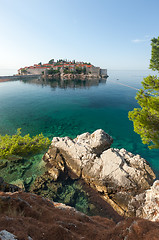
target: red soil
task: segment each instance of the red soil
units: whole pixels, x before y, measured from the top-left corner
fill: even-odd
[[[159,223],[152,222],[141,219],[126,219],[116,224],[115,222],[106,218],[98,217],[89,217],[73,209],[62,204],[57,204],[34,194],[21,192],[9,193],[0,192],[0,230],[6,230],[15,235],[18,240],[28,240],[28,236],[35,240],[77,240],[81,239],[90,240],[119,240],[123,239],[128,240],[150,240],[148,239],[155,240],[159,239]]]

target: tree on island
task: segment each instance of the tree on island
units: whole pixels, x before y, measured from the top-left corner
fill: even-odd
[[[60,73],[60,72],[59,68],[58,70],[55,70],[52,68],[48,70],[48,74],[52,75],[53,74]]]
[[[47,63],[52,64],[54,63],[54,59],[52,59]]]
[[[27,70],[24,68],[25,69],[21,69],[21,73],[23,74],[27,74]]]
[[[150,149],[155,148],[159,148],[159,77],[149,75],[149,76],[143,79],[142,83],[143,89],[140,89],[136,96],[136,98],[141,108],[136,108],[132,111],[129,112],[129,119],[133,121],[134,127],[134,131],[140,135],[143,143],[148,145]],[[159,74],[159,37],[157,38],[153,38],[151,41],[152,50],[151,54],[150,67],[151,70],[158,71]]]

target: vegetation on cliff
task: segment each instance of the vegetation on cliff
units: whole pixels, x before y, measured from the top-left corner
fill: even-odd
[[[149,145],[149,149],[155,148],[159,148],[159,77],[149,75],[149,76],[145,78],[142,82],[143,89],[140,89],[136,96],[136,98],[141,108],[136,108],[132,111],[129,112],[129,119],[133,121],[134,127],[134,131],[140,135],[143,143]],[[159,72],[159,37],[157,38],[153,38],[151,43],[152,49],[150,64],[150,69],[154,70]]]
[[[44,137],[42,133],[38,135],[32,137],[28,134],[23,137],[22,135],[21,137],[21,128],[17,129],[17,133],[11,136],[11,135],[0,136],[0,158],[6,158],[12,155],[24,156],[33,155],[39,153],[44,150],[47,149],[50,144],[50,140],[49,139]]]
[[[82,68],[80,67],[76,67],[74,71],[70,70],[67,66],[64,70],[64,74],[70,73],[75,74],[82,74],[82,73],[86,74],[86,67]]]
[[[48,74],[51,74],[49,75],[54,74],[60,73],[60,70],[55,70],[52,68],[48,70]]]

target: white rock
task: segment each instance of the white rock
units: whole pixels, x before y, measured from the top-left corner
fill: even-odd
[[[5,230],[1,230],[3,231],[0,231],[0,239],[3,240],[17,240],[16,236],[9,232]]]
[[[153,172],[145,160],[138,155],[134,155],[124,149],[107,149],[111,144],[113,140],[108,134],[103,131],[104,130],[99,129],[91,134],[87,132],[78,136],[73,140],[67,137],[61,138],[53,138],[52,142],[52,146],[59,148],[63,152],[67,153],[70,158],[65,158],[66,163],[69,165],[74,172],[79,174],[79,167],[82,170],[84,178],[89,176],[95,180],[105,181],[105,179],[110,179],[119,187],[130,189],[134,187],[144,188],[148,188],[150,183],[155,176]],[[77,167],[78,171],[75,171]]]
[[[156,180],[153,185],[150,189],[146,191],[146,199],[143,209],[144,214],[143,214],[146,219],[153,221],[159,221],[159,180]]]
[[[57,149],[59,154],[61,154],[66,164],[78,177],[82,177],[85,181],[98,190],[105,194],[111,194],[111,199],[114,198],[116,203],[117,202],[120,206],[120,202],[125,211],[127,211],[129,204],[136,194],[140,194],[149,188],[152,184],[155,178],[155,175],[152,170],[149,166],[145,159],[144,159],[138,155],[135,155],[129,152],[124,149],[114,149],[109,147],[114,140],[106,133],[100,129],[91,134],[87,132],[78,136],[74,140],[67,137],[59,138],[61,137],[54,137],[51,145],[52,149]],[[152,191],[158,191],[159,187],[158,185],[154,185],[155,190]],[[135,206],[130,204],[130,209],[135,209]],[[151,198],[147,194],[147,198]],[[135,204],[139,201],[135,200]],[[124,207],[124,200],[126,204]],[[137,212],[140,212],[139,208]],[[48,156],[51,158],[51,155]]]

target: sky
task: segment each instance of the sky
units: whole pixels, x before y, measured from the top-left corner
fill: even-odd
[[[0,73],[4,70],[9,73],[9,69],[15,71],[19,68],[32,65],[39,62],[46,63],[51,59],[64,59],[90,62],[94,65],[103,68],[121,70],[145,70],[149,68],[149,61],[151,57],[151,38],[159,36],[159,0],[44,0],[0,0]]]

